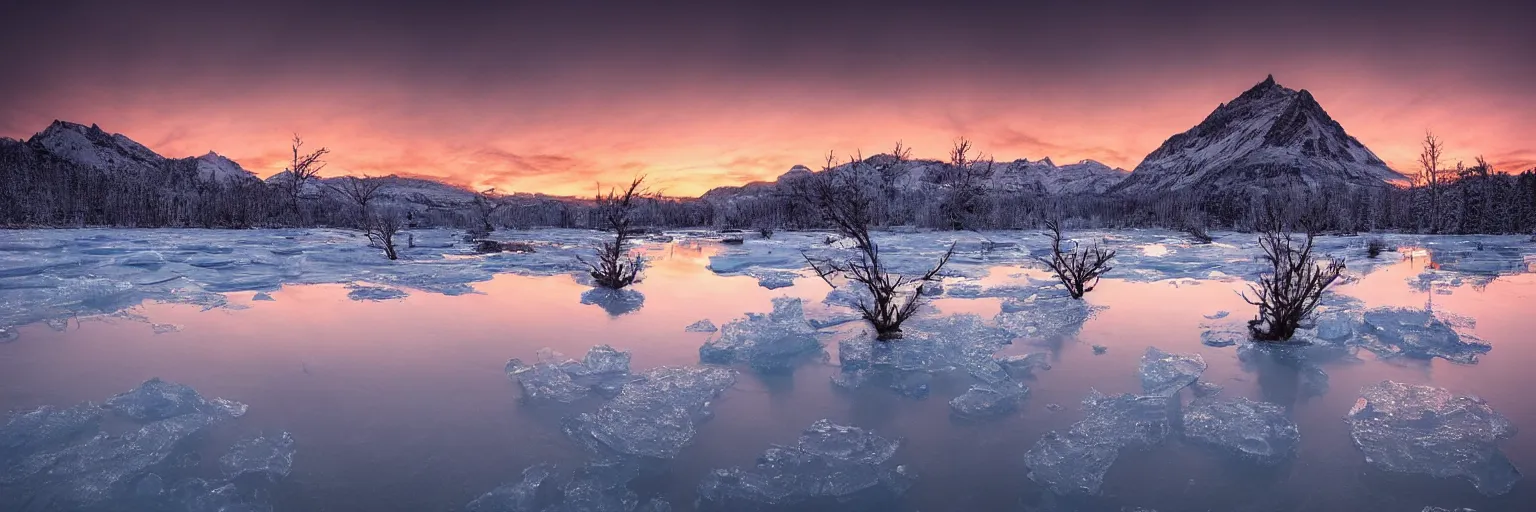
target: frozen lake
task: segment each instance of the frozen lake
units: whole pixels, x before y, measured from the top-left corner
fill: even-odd
[[[627,486],[637,504],[695,511],[702,482],[735,485],[715,469],[740,468],[750,476],[766,449],[790,444],[821,418],[901,442],[889,460],[833,461],[876,473],[880,484],[905,491],[876,509],[912,510],[1419,511],[1428,506],[1496,511],[1536,510],[1536,484],[1512,471],[1536,469],[1536,434],[1507,434],[1536,423],[1536,244],[1522,236],[1384,236],[1396,248],[1373,260],[1365,256],[1366,237],[1321,237],[1320,251],[1347,258],[1348,278],[1327,296],[1307,348],[1258,348],[1236,337],[1255,310],[1238,295],[1261,269],[1254,234],[1224,233],[1212,245],[1188,245],[1178,233],[1155,231],[1072,232],[1067,235],[1116,248],[1115,268],[1083,304],[1064,297],[1029,255],[1048,247],[1038,232],[884,234],[880,239],[896,270],[916,271],[958,239],[943,293],[910,326],[898,362],[882,366],[880,350],[835,291],[806,270],[801,252],[826,250],[821,233],[786,233],[727,246],[702,233],[667,233],[639,246],[651,264],[631,294],[606,299],[589,293],[574,258],[588,253],[597,233],[568,230],[500,231],[498,238],[532,242],[534,254],[473,255],[452,231],[420,231],[400,262],[388,262],[353,233],[333,230],[86,230],[0,231],[0,409],[16,412],[104,401],[155,377],[248,406],[246,412],[177,443],[172,457],[135,466],[140,442],[99,460],[76,449],[42,464],[29,457],[86,441],[89,432],[68,440],[0,434],[0,510],[72,510],[72,480],[47,466],[88,461],[110,477],[90,509],[133,509],[124,503],[184,502],[143,484],[144,477],[222,479],[220,459],[238,439],[288,432],[294,441],[291,473],[271,484],[230,477],[243,495],[281,510],[456,511],[539,463],[555,464],[559,481],[628,440],[622,430],[584,438],[608,441],[598,452],[569,432],[609,425],[664,431],[676,452],[651,457]],[[530,378],[556,365],[508,376],[508,361],[579,360],[597,344],[630,354],[623,392],[580,389],[571,401],[524,399]],[[1300,434],[1292,455],[1273,436],[1236,443],[1251,456],[1200,441],[1208,404],[1244,404],[1238,397],[1271,404]],[[667,366],[704,366],[736,372],[719,396],[681,407],[691,414],[670,417],[636,376]],[[1146,415],[1095,415],[1083,400],[1097,394],[1157,395],[1139,373],[1144,365],[1187,371],[1198,354],[1198,382],[1172,384],[1172,404]],[[985,417],[961,417],[950,402],[977,385],[1029,388],[1013,407]],[[1478,397],[1513,427],[1506,432],[1473,400],[1417,395],[1414,403],[1362,398],[1362,390],[1388,380]],[[812,343],[813,353],[758,360],[752,347],[729,350],[719,366],[701,363],[701,346],[721,341]],[[1466,471],[1442,477],[1383,469],[1406,461]],[[114,412],[100,423],[103,433],[130,436],[142,426]],[[1041,438],[1096,438],[1091,450],[1056,450]],[[1107,451],[1110,462],[1098,483],[1090,460]],[[1415,442],[1379,437],[1382,431],[1426,434]],[[684,330],[702,319],[725,329],[717,333]],[[802,467],[827,467],[823,456]],[[1174,356],[1147,356],[1150,346]]]

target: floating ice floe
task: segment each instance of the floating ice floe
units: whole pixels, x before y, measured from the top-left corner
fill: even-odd
[[[408,294],[402,290],[386,287],[370,286],[358,284],[348,285],[349,292],[348,298],[355,301],[381,301],[399,299],[405,298]]]
[[[1057,298],[1041,298],[1037,295],[1018,300],[1006,300],[1004,309],[994,318],[997,325],[1019,337],[1034,340],[1049,340],[1077,334],[1085,323],[1102,308],[1089,305],[1084,301],[1067,297]]]
[[[1156,347],[1148,347],[1140,362],[1139,371],[1143,392],[1149,395],[1176,396],[1181,389],[1194,383],[1208,366],[1199,354],[1189,355],[1167,353]]]
[[[734,385],[737,373],[729,369],[709,367],[660,367],[638,375],[612,400],[594,412],[567,417],[562,422],[562,428],[568,437],[602,460],[616,458],[671,459],[690,443],[695,433],[696,423],[709,417],[709,406],[720,393]]]
[[[1236,328],[1222,327],[1217,327],[1202,331],[1201,336],[1201,341],[1203,345],[1214,347],[1226,347],[1250,340],[1250,334],[1245,330]]]
[[[273,482],[287,477],[291,471],[295,453],[294,440],[288,432],[282,432],[274,436],[255,437],[239,441],[218,461],[227,478],[234,479],[249,475],[255,475]]]
[[[890,463],[901,442],[882,437],[864,429],[834,424],[827,420],[819,420],[806,429],[794,445],[770,447],[751,468],[718,469],[708,474],[699,486],[696,508],[702,511],[780,511],[803,510],[814,506],[832,507],[838,510],[891,510],[916,478],[904,467]]]
[[[822,354],[823,346],[815,329],[806,320],[800,298],[781,297],[773,299],[773,310],[769,313],[747,313],[745,317],[726,323],[717,336],[707,341],[699,349],[700,361],[710,364],[727,364],[744,363],[756,370],[768,372],[785,371],[799,363]]]
[[[978,316],[966,314],[915,318],[904,329],[904,338],[888,342],[877,341],[867,334],[839,341],[840,374],[834,377],[834,383],[844,387],[857,387],[877,375],[902,395],[917,398],[926,397],[933,373],[960,369],[986,383],[998,383],[1011,378],[1002,361],[994,357],[995,353],[1011,342],[1011,334],[1001,329],[986,325]],[[1031,371],[1035,360],[1031,360],[1023,370]]]
[[[1296,456],[1300,438],[1296,424],[1279,405],[1238,397],[1227,399],[1200,399],[1191,404],[1182,417],[1184,438],[1199,444],[1210,446],[1262,465],[1278,465]]]
[[[518,382],[526,399],[533,401],[573,402],[594,393],[607,397],[617,396],[631,378],[629,366],[631,355],[627,352],[615,350],[610,345],[598,345],[590,348],[582,362],[568,359],[561,361],[561,355],[548,349],[540,349],[538,362],[529,365],[516,358],[510,360],[504,368],[509,377]]]
[[[1377,308],[1364,313],[1361,326],[1365,348],[1385,357],[1399,356],[1417,359],[1440,357],[1453,362],[1468,364],[1476,363],[1478,356],[1490,351],[1492,346],[1468,334],[1459,333],[1453,325],[1432,311],[1402,308]]]
[[[702,319],[685,327],[684,332],[696,332],[711,333],[719,331],[715,324],[708,319]]]
[[[1492,496],[1508,493],[1522,474],[1499,449],[1496,442],[1514,437],[1516,426],[1481,399],[1473,396],[1459,396],[1441,388],[1400,383],[1389,380],[1364,388],[1359,399],[1346,416],[1354,442],[1371,464],[1385,471],[1422,474],[1441,478],[1464,477],[1481,493]]]
[[[1123,448],[1142,448],[1159,444],[1167,438],[1178,415],[1178,397],[1127,394],[1107,396],[1093,390],[1082,403],[1087,416],[1066,430],[1049,432],[1026,453],[1024,458],[1029,478],[1059,494],[1099,494],[1106,473]]]
[[[1029,388],[1021,384],[1009,382],[996,385],[987,384],[973,385],[964,393],[949,402],[952,412],[960,417],[970,419],[983,419],[999,417],[1013,412],[1021,401],[1028,396]]]
[[[624,463],[606,461],[589,463],[568,476],[562,476],[553,464],[538,464],[525,469],[520,480],[502,485],[471,501],[464,509],[468,512],[662,512],[671,510],[671,504],[659,498],[643,500],[627,486],[637,474],[636,469]]]
[[[0,430],[0,510],[270,510],[261,489],[247,479],[233,480],[248,471],[263,471],[272,481],[285,477],[292,454],[291,439],[284,433],[271,454],[262,441],[240,443],[223,458],[232,480],[211,481],[190,476],[194,471],[183,462],[197,459],[195,440],[209,427],[242,415],[246,406],[225,399],[206,400],[188,387],[153,379],[131,391],[113,397],[103,406],[87,403],[64,409],[49,407],[14,414]],[[108,418],[132,424],[120,434],[105,434],[100,427]]]
[[[223,399],[207,400],[190,387],[153,378],[132,390],[122,393],[110,398],[103,403],[103,408],[138,421],[153,421],[191,414],[200,414],[220,418],[233,418],[241,416],[246,412],[247,405]]]

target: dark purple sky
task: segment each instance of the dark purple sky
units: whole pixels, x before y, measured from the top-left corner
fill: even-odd
[[[1400,170],[1407,170],[1426,129],[1444,137],[1451,157],[1469,160],[1480,153],[1510,171],[1536,166],[1536,93],[1536,3],[1300,2],[1078,2],[952,6],[898,2],[867,2],[837,6],[792,2],[648,6],[649,2],[431,3],[150,2],[31,2],[9,8],[0,26],[8,71],[0,86],[0,136],[25,138],[56,118],[102,125],[173,157],[217,151],[264,175],[277,171],[291,133],[334,150],[332,173],[416,173],[511,190],[584,194],[595,180],[614,181],[645,171],[674,194],[694,194],[716,185],[773,177],[796,163],[817,163],[826,150],[876,152],[901,138],[921,156],[940,156],[953,137],[966,135],[1000,159],[1051,157],[1059,163],[1089,158],[1130,169],[1169,135],[1190,128],[1214,108],[1271,73],[1286,87],[1309,89],[1346,129]]]

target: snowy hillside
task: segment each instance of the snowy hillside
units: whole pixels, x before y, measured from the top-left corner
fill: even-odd
[[[62,159],[87,167],[111,171],[148,172],[152,170],[166,159],[121,134],[110,134],[93,125],[88,127],[78,124],[55,120],[50,126],[26,141],[35,148],[44,150]]]
[[[1175,135],[1150,154],[1115,190],[1130,194],[1162,192],[1180,190],[1233,191],[1248,189],[1330,188],[1344,186],[1380,187],[1403,178],[1354,138],[1327,114],[1307,90],[1296,91],[1277,84],[1271,76],[1228,103],[1220,106],[1198,125],[1186,132]]]
[[[204,155],[196,158],[199,180],[224,184],[233,184],[241,182],[250,182],[259,180],[254,173],[244,169],[237,163],[225,157],[211,151]]]

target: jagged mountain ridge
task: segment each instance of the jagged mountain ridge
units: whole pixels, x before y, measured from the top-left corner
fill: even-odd
[[[1091,160],[1058,166],[1048,158],[1035,161],[1021,159],[1010,162],[993,163],[992,175],[984,183],[989,189],[1049,195],[1069,195],[1102,194],[1127,177],[1130,172]],[[874,183],[888,178],[896,189],[912,191],[928,187],[936,187],[934,178],[945,169],[947,163],[936,160],[906,160],[895,164],[882,176],[864,177],[860,180]],[[718,187],[705,193],[702,197],[708,199],[723,199],[739,195],[754,195],[771,192],[778,184],[815,172],[804,166],[797,165],[771,182],[755,182],[740,186]],[[890,155],[877,155],[864,160],[877,166],[858,166],[848,163],[833,167],[831,172],[862,172],[877,173],[876,169],[889,166]]]
[[[1179,191],[1194,191],[1211,193],[1302,188],[1311,189],[1361,187],[1382,187],[1404,179],[1332,119],[1308,90],[1293,90],[1277,84],[1272,75],[1229,102],[1219,106],[1194,128],[1173,136],[1146,157],[1113,191],[1126,194],[1144,194]]]
[[[165,157],[121,134],[107,132],[96,125],[86,125],[56,120],[44,130],[23,141],[8,139],[9,143],[26,145],[32,150],[82,167],[99,171],[145,177],[159,176],[180,163],[190,164],[195,170],[194,178],[199,182],[221,186],[231,186],[281,182],[289,175],[285,171],[263,180],[234,161],[212,151],[197,157],[179,159]],[[442,207],[460,205],[473,200],[475,193],[467,188],[418,177],[386,176],[377,196],[381,203],[395,203]],[[320,194],[324,185],[343,178],[332,177],[306,184],[304,194]]]

